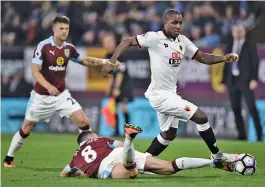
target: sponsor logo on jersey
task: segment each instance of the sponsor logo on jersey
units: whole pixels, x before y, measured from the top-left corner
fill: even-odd
[[[49,66],[49,70],[56,71],[65,71],[66,69],[65,65],[64,67],[60,66]]]
[[[171,67],[178,67],[180,65],[181,61],[181,56],[180,52],[172,52],[172,56],[169,60],[169,65],[171,65]]]
[[[64,58],[62,57],[58,57],[56,61],[56,62],[58,66],[62,66],[64,63]]]
[[[64,53],[66,57],[69,57],[70,55],[70,49],[64,49]]]

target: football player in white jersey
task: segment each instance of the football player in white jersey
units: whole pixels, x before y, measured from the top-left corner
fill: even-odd
[[[131,46],[137,46],[148,49],[151,63],[151,82],[145,94],[146,98],[148,98],[152,107],[156,110],[160,126],[161,132],[153,141],[149,148],[145,151],[155,156],[160,154],[176,136],[179,120],[190,120],[196,123],[199,133],[209,148],[212,154],[212,158],[217,159],[233,161],[236,157],[231,154],[223,153],[216,145],[216,139],[212,129],[204,112],[191,102],[183,99],[177,94],[176,89],[177,80],[180,67],[181,60],[184,56],[196,60],[201,63],[208,65],[225,62],[230,63],[234,61],[238,61],[238,55],[233,53],[227,54],[223,56],[219,56],[206,53],[197,48],[186,36],[180,34],[183,21],[181,13],[175,10],[168,10],[164,15],[164,28],[162,31],[154,32],[148,32],[142,35],[133,36],[123,40],[118,46],[107,64],[103,66],[102,73],[105,76],[112,72],[115,67],[115,62],[126,49]]]

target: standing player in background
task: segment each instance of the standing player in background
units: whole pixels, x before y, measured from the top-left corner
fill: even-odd
[[[122,56],[119,60],[121,61],[120,65],[120,69],[115,69],[109,81],[108,96],[112,98],[115,98],[116,106],[116,124],[115,129],[114,136],[120,136],[119,129],[118,107],[119,105],[125,120],[125,124],[130,122],[129,117],[127,106],[127,104],[133,100],[132,85],[132,81],[128,73],[127,66],[125,62],[122,62]],[[104,49],[105,48],[108,52],[107,57],[105,58],[110,58],[112,55],[116,47],[116,40],[114,34],[110,33],[108,33],[103,39],[102,44]]]
[[[71,161],[63,170],[59,176],[66,177],[84,176],[86,177],[104,179],[128,179],[137,177],[139,171],[142,173],[145,171],[151,172],[162,175],[170,175],[182,170],[198,168],[209,166],[214,168],[225,169],[228,164],[232,172],[234,169],[234,163],[228,162],[223,162],[222,160],[218,159],[213,160],[200,158],[189,158],[185,157],[176,159],[171,162],[153,157],[147,153],[143,153],[134,150],[133,141],[136,135],[142,132],[140,127],[125,124],[124,129],[125,135],[125,139],[124,143],[107,137],[98,137],[95,133],[87,131],[80,133],[77,140],[80,147],[75,153]]]
[[[66,70],[69,60],[71,60],[84,66],[97,65],[103,65],[108,60],[89,57],[82,58],[73,45],[66,42],[68,36],[70,20],[64,16],[58,16],[53,19],[52,26],[53,36],[39,43],[34,52],[32,63],[32,74],[36,81],[34,88],[31,93],[31,96],[27,108],[24,122],[21,128],[14,136],[7,154],[4,160],[4,167],[15,167],[13,162],[16,151],[20,148],[24,141],[30,134],[40,120],[44,120],[45,122],[49,122],[51,117],[54,112],[57,112],[60,116],[70,118],[79,127],[80,131],[87,131],[90,129],[89,122],[83,110],[79,104],[71,95],[65,87],[65,82]]]
[[[186,36],[180,34],[182,26],[183,20],[181,13],[175,10],[168,10],[164,15],[164,28],[162,31],[154,32],[148,32],[142,35],[133,36],[122,41],[116,49],[108,64],[103,66],[102,73],[105,76],[112,72],[115,67],[116,60],[129,46],[137,46],[147,48],[149,53],[151,66],[151,82],[145,94],[149,101],[152,107],[156,110],[160,126],[161,132],[152,142],[150,147],[145,151],[155,156],[159,155],[169,144],[176,137],[176,133],[180,119],[185,121],[190,120],[195,122],[200,135],[207,145],[211,152],[211,157],[231,161],[235,160],[235,155],[224,153],[216,146],[216,139],[213,131],[204,112],[192,103],[181,98],[181,96],[177,95],[176,86],[182,58],[187,57],[208,65],[225,62],[230,62],[237,61],[239,57],[235,54],[227,54],[224,56],[218,56],[206,53],[197,48]]]

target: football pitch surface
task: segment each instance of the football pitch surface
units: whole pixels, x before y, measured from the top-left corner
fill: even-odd
[[[257,159],[258,167],[256,172],[251,176],[241,176],[235,173],[231,173],[221,170],[208,167],[199,169],[186,170],[170,176],[154,175],[139,175],[136,179],[124,180],[104,180],[84,178],[62,178],[58,175],[64,167],[69,163],[75,151],[78,147],[76,141],[76,136],[68,134],[45,134],[33,133],[25,142],[22,148],[16,155],[15,162],[17,168],[4,168],[1,166],[1,186],[6,187],[12,186],[16,187],[63,186],[61,187],[76,186],[81,187],[85,186],[90,187],[108,186],[113,187],[135,186],[140,187],[146,186],[159,187],[177,187],[181,186],[190,187],[204,187],[213,186],[228,187],[241,186],[246,187],[250,186],[257,187],[265,186],[265,143],[254,143],[238,141],[224,140],[218,140],[218,146],[224,151],[230,153],[248,153],[253,155]],[[208,158],[210,154],[207,147],[201,139],[179,139],[174,140],[170,145],[159,157],[159,158],[171,161],[179,157],[195,157]],[[2,141],[1,144],[1,164],[3,159],[6,154],[13,135],[9,135],[1,134]],[[150,145],[151,139],[137,139],[133,142],[136,150],[143,151]]]

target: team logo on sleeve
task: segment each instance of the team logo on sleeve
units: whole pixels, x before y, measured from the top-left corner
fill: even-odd
[[[70,49],[64,49],[64,53],[66,57],[69,57],[70,55]]]
[[[41,52],[38,48],[35,52],[35,57],[39,58],[41,56]]]
[[[56,61],[57,65],[62,66],[64,63],[64,58],[62,57],[58,57]]]
[[[181,56],[180,52],[172,52],[172,56],[169,60],[169,65],[171,65],[173,67],[178,67],[180,65],[181,61]]]

